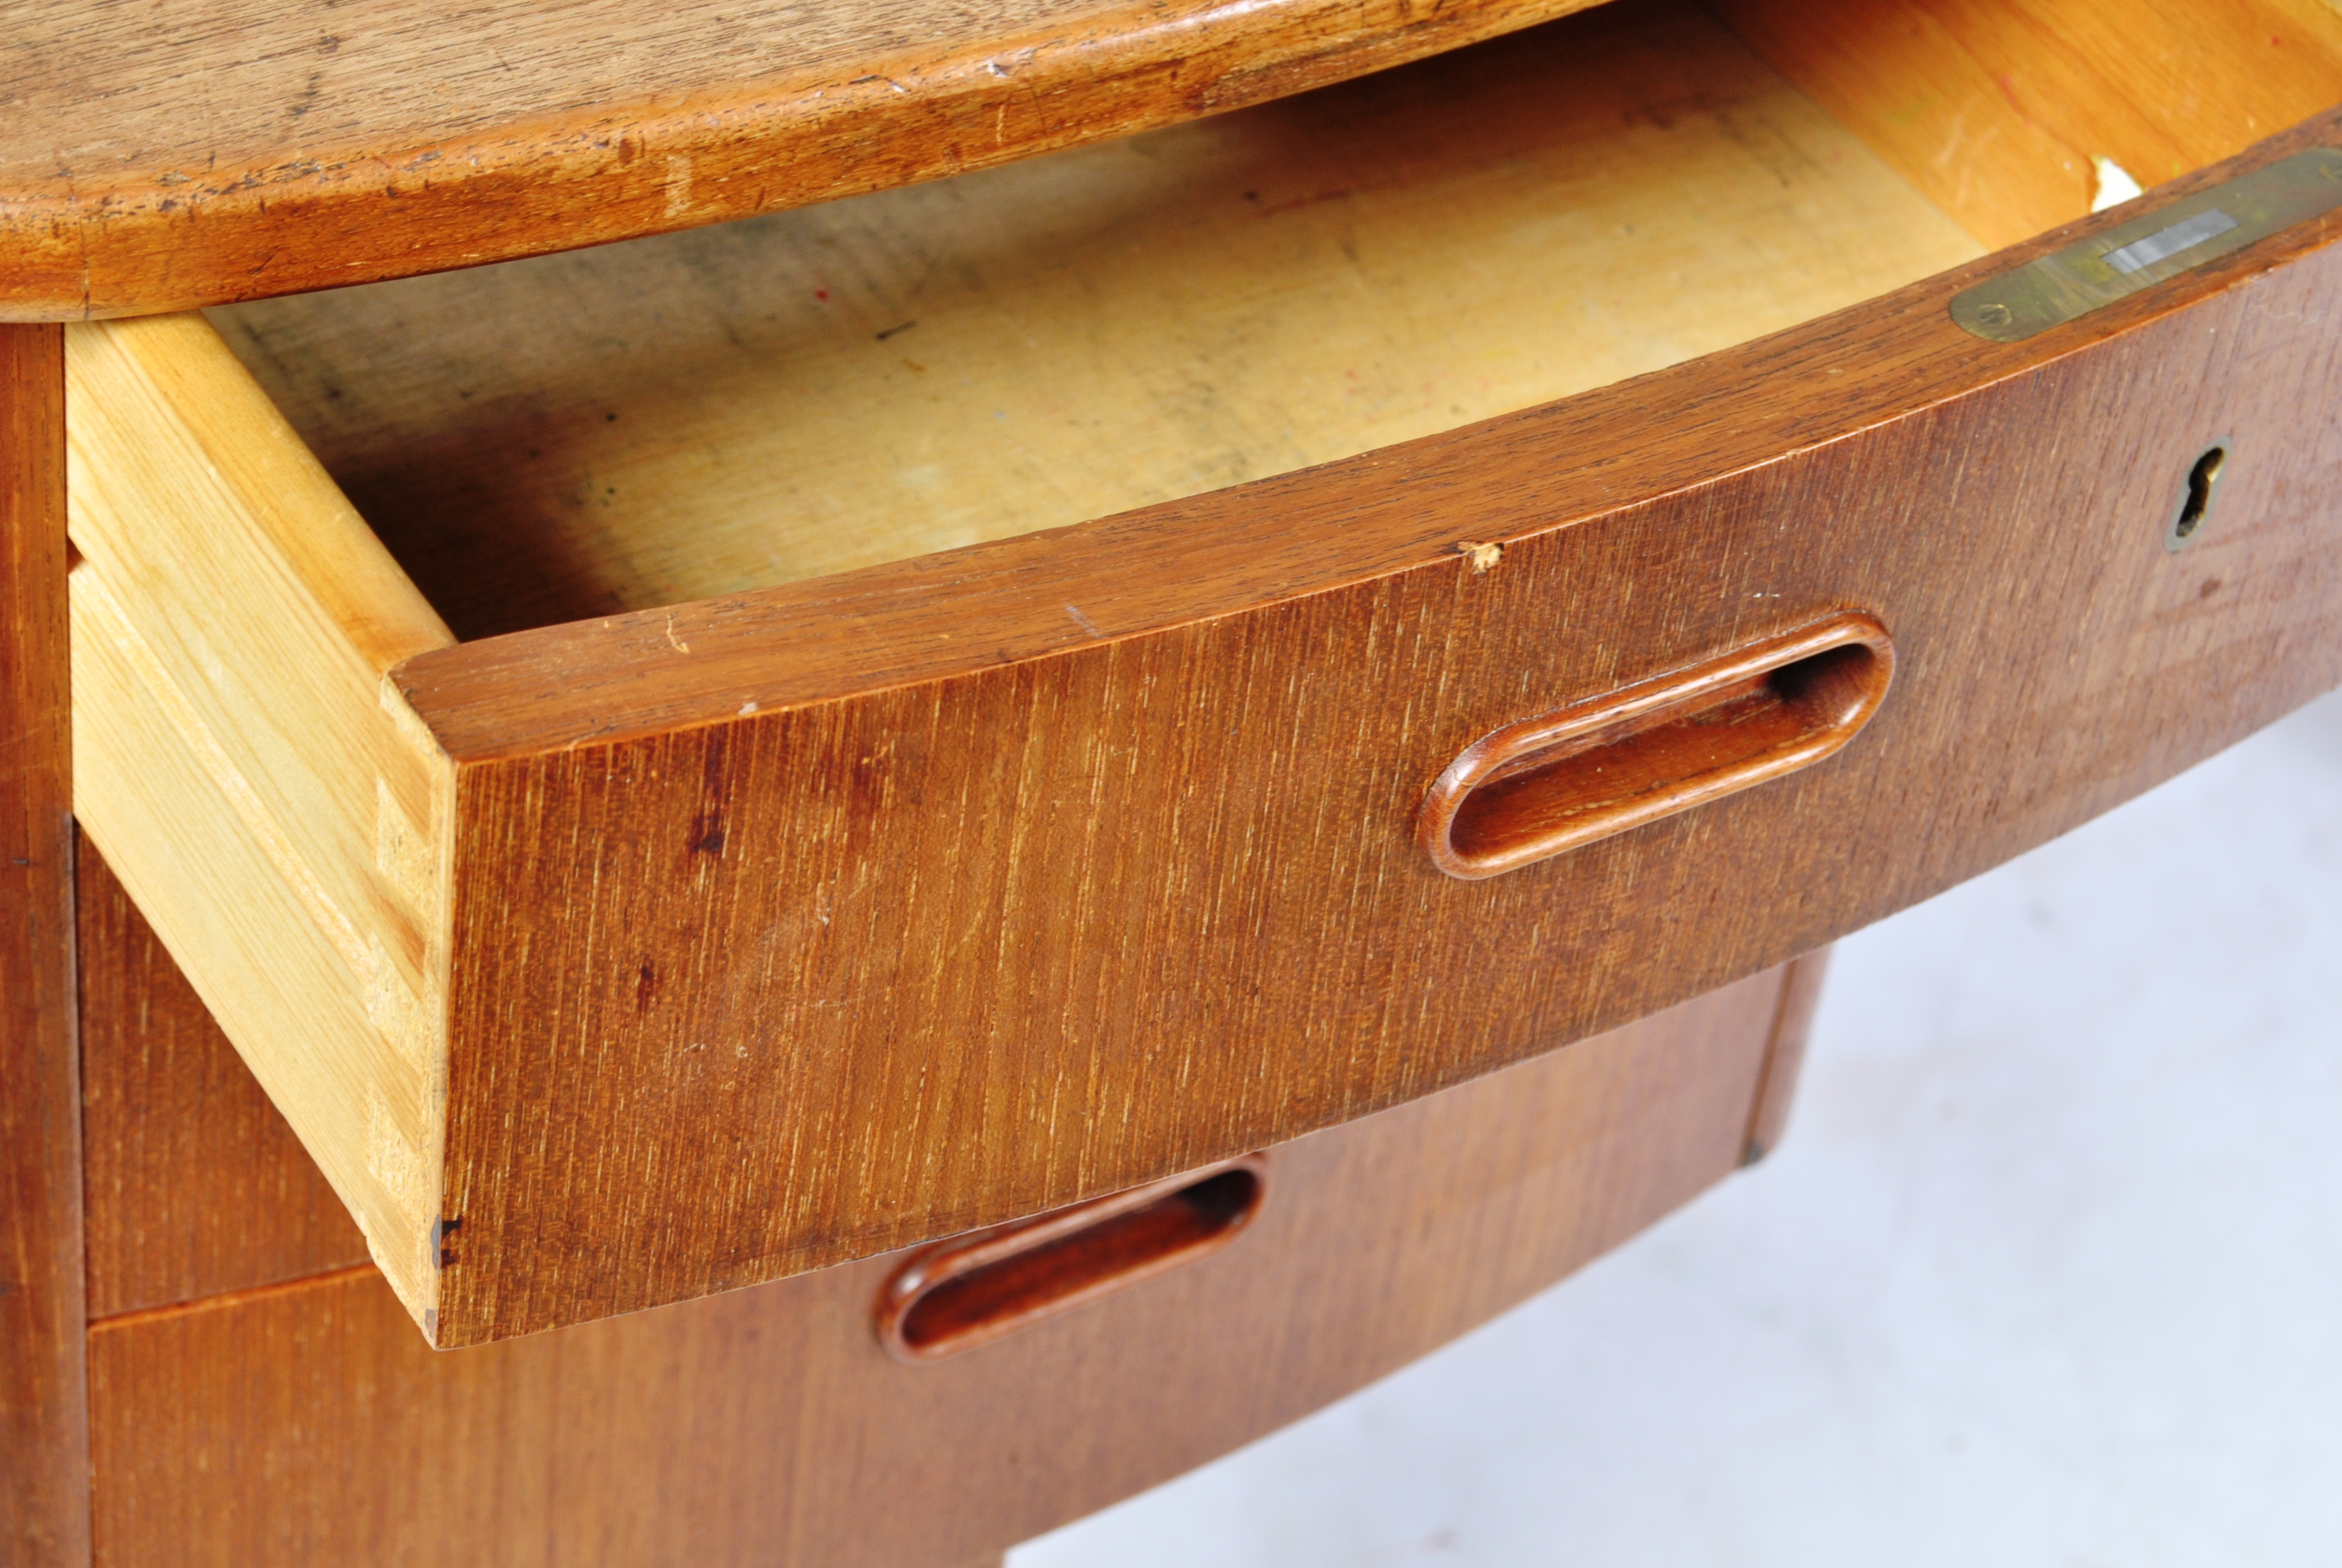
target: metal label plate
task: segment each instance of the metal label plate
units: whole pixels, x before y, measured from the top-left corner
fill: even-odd
[[[1956,295],[1949,305],[1953,321],[1977,337],[2002,343],[2017,342],[2181,274],[2342,205],[2342,148],[2312,148],[2173,203],[2047,255]]]

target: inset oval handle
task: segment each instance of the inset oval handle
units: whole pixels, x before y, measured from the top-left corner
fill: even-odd
[[[1801,769],[1837,752],[1870,719],[1887,693],[1894,665],[1893,644],[1884,627],[1869,614],[1846,612],[1791,633],[1495,731],[1466,748],[1436,781],[1418,814],[1418,836],[1434,864],[1452,877],[1476,879],[1497,875]]]
[[[1209,1254],[1226,1245],[1257,1213],[1266,1193],[1266,1157],[1256,1154],[942,1243],[916,1253],[891,1276],[876,1303],[876,1325],[880,1342],[897,1359],[914,1363],[944,1358]]]

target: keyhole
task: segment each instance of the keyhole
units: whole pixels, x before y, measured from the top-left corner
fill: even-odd
[[[2191,469],[2187,484],[2187,493],[2175,530],[2181,539],[2191,537],[2208,512],[2214,485],[2227,455],[2225,449],[2216,446],[2200,456]]]
[[[2212,444],[2197,458],[2188,474],[2186,488],[2170,524],[2166,542],[2167,549],[2176,552],[2188,544],[2208,518],[2228,454],[2227,442]]]

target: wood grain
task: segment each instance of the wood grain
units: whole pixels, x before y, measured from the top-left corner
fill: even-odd
[[[1031,1213],[1211,1162],[1444,1087],[1808,951],[2074,826],[2342,681],[2342,567],[2328,546],[2342,474],[2342,372],[2315,333],[2342,285],[2330,215],[2018,345],[1982,344],[1949,323],[1945,302],[1987,268],[1966,268],[1831,319],[1577,399],[1303,473],[1082,526],[776,590],[472,643],[410,659],[394,677],[459,766],[446,1193],[465,1237],[440,1278],[442,1343],[470,1343],[737,1284]],[[1425,863],[1410,831],[1425,789],[1474,736],[1842,608],[1876,614],[1899,650],[1895,694],[1855,743],[1825,764],[1489,883],[1456,884]],[[2197,453],[2234,434],[2219,524],[2174,557],[2161,535]],[[2257,160],[2342,135],[2332,117],[2256,151]],[[1502,544],[1492,570],[1458,541]]]
[[[213,0],[161,13],[78,0],[46,0],[16,9],[0,49],[0,275],[5,317],[38,320],[147,314],[474,265],[706,224],[932,178],[1273,98],[1461,45],[1576,9],[1588,0],[1278,0],[1237,5],[1219,0],[1002,0],[686,4],[654,8],[596,0],[549,9],[508,0],[455,9],[407,3],[351,10],[326,0],[285,5]]]
[[[366,1260],[365,1243],[339,1201],[93,846],[85,838],[79,844],[76,883],[88,1314],[95,1318],[291,1279]]]
[[[731,594],[1107,515],[1355,454],[1593,388],[1828,313],[1975,257],[1976,244],[1696,7],[1631,0],[1492,45],[1302,98],[958,180],[636,245],[215,312],[215,323],[450,625],[465,638]]]
[[[72,775],[65,586],[64,362],[62,334],[54,328],[0,326],[0,1560],[26,1568],[68,1568],[89,1561],[80,1124],[73,941]]]
[[[2342,15],[2324,0],[2137,0],[2118,7],[2034,0],[1709,0],[1713,8],[1783,75],[1866,141],[1933,201],[1988,245],[2007,245],[2088,213],[2099,187],[2094,158],[2109,158],[2148,188],[2229,156],[2342,101]]]
[[[959,1562],[999,1550],[1206,1462],[1387,1373],[1560,1277],[1724,1177],[1736,1162],[1781,981],[1769,974],[1622,1031],[1406,1107],[1276,1150],[1269,1201],[1242,1237],[1216,1255],[944,1362],[904,1366],[881,1350],[870,1314],[894,1259],[881,1259],[698,1303],[460,1353],[432,1354],[370,1272],[118,1321],[92,1332],[100,1563],[109,1568],[240,1568],[252,1563],[434,1563],[450,1568],[557,1568],[568,1564],[886,1568]]]
[[[433,1306],[445,1072],[447,862],[452,770],[382,677],[399,658],[451,641],[443,626],[207,325],[195,316],[75,326],[66,332],[70,527],[83,560],[72,574],[75,814],[368,1236],[375,1259],[420,1318]]]

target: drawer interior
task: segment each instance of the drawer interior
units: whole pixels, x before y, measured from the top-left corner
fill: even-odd
[[[1717,22],[1681,0],[1625,0],[1548,27],[1292,100],[940,183],[596,250],[213,311],[212,319],[460,638],[715,596],[1094,518],[1320,463],[1552,400],[1812,318],[1980,255],[1977,241]]]
[[[2109,20],[2035,0],[1615,1],[1555,25],[1295,99],[923,186],[600,249],[127,325],[85,324],[69,335],[77,815],[362,1225],[392,1284],[430,1332],[444,1276],[490,1244],[449,1195],[451,1074],[489,1069],[452,1048],[460,779],[455,757],[385,677],[406,658],[465,641],[745,593],[1057,527],[1393,445],[1620,381],[1856,305],[2245,146],[2342,99],[2342,20],[2320,0],[2154,4]],[[734,1282],[918,1238],[931,1193],[906,1208],[755,1254]],[[515,862],[589,856],[610,835],[573,823],[507,850]],[[924,1167],[940,1224],[1001,1219]],[[665,983],[648,962],[623,974],[630,1014],[650,1014]],[[580,1024],[562,1071],[580,1071],[609,1037]],[[723,848],[685,811],[686,867]],[[1084,1169],[1046,1194],[1065,1203],[1098,1177]],[[501,1311],[483,1286],[465,1334]]]
[[[1085,520],[1327,461],[1567,395],[1771,332],[1870,297],[2086,211],[2097,190],[2172,177],[2327,105],[2342,34],[2318,0],[2292,8],[2167,6],[2135,23],[2148,42],[2058,36],[2013,0],[1917,46],[1894,32],[1926,7],[1726,5],[1739,34],[1686,0],[1625,0],[1527,33],[1299,98],[976,175],[737,224],[459,273],[221,308],[211,318],[461,638],[735,593]],[[1980,115],[1944,78],[2022,66],[2024,85]],[[2267,23],[2289,35],[2246,63],[2255,85],[2217,75],[2246,32]],[[2129,58],[2183,43],[2191,85]],[[2171,126],[2137,127],[2128,99],[2162,91]],[[2234,125],[2207,125],[2207,99],[2234,103]],[[2037,91],[2069,122],[2041,131]],[[2271,81],[2277,57],[2309,79]]]
[[[2174,127],[2147,135],[2103,83],[2097,103],[2067,78],[2089,67],[2142,97],[2162,89],[2107,38],[2007,38],[2037,8],[2009,0],[1967,11],[2005,14],[1915,46],[1888,32],[1904,6],[1726,7],[1740,34],[1686,0],[1622,0],[1540,29],[1299,98],[924,186],[570,255],[214,310],[215,323],[460,638],[711,597],[1077,522],[1335,459],[1565,396],[1740,342],[1858,302],[2087,210],[2104,158],[2152,185],[2325,106],[2342,35],[2317,0],[2278,20],[2311,80],[2286,104],[2283,82],[2172,84]],[[2252,8],[2166,6],[2137,30],[2187,35],[2193,71],[2217,72]],[[1980,115],[1943,78],[2025,65],[2025,93],[2056,90],[2069,124],[2047,135],[2014,95]],[[2205,98],[2242,100],[2236,125],[2204,126]],[[1767,61],[1812,85],[1836,118]]]

